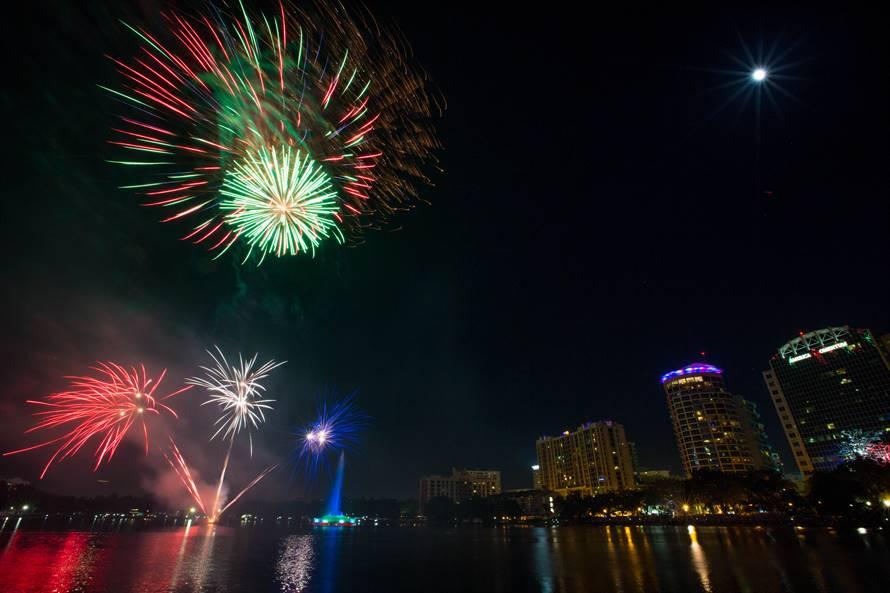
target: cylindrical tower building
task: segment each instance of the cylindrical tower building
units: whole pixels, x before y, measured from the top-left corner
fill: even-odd
[[[699,470],[714,470],[724,472],[742,472],[760,468],[762,465],[751,438],[748,415],[742,398],[729,392],[724,385],[721,369],[707,363],[693,363],[682,368],[665,374],[661,377],[684,469],[687,475]]]

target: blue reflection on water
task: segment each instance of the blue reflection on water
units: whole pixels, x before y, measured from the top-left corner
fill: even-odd
[[[533,528],[534,538],[533,549],[535,577],[542,593],[553,593],[554,587],[552,568],[553,561],[551,551],[548,529],[541,527]]]

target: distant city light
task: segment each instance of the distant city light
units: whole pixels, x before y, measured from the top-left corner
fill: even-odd
[[[756,68],[751,75],[752,79],[757,82],[763,82],[767,77],[767,71],[763,68]]]
[[[534,471],[538,471],[540,468],[540,466],[536,464],[537,465],[532,465],[531,468]]]
[[[189,511],[190,513],[194,513],[196,512],[196,508],[194,507],[190,507]]]
[[[22,507],[23,512],[24,511],[28,511],[30,507],[28,504],[24,504]]]

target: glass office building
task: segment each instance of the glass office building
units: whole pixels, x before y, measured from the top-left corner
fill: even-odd
[[[841,325],[802,334],[778,348],[763,376],[799,469],[804,474],[832,469],[843,460],[842,447],[846,432],[857,431],[879,434],[890,430],[890,370],[886,352],[868,329],[856,329]]]

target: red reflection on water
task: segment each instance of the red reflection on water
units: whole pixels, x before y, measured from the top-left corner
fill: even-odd
[[[115,566],[122,562],[133,560],[126,570],[108,570],[105,575],[107,591],[172,591],[184,585],[182,571],[184,562],[190,562],[195,552],[196,542],[203,539],[201,527],[191,526],[190,522],[185,527],[175,531],[141,532],[137,534],[125,534],[117,537],[118,548],[113,554]],[[187,590],[201,590],[197,586]]]
[[[16,532],[0,557],[0,589],[8,593],[66,592],[83,586],[90,578],[95,552],[90,544],[91,535],[87,533],[49,534],[28,533]]]

